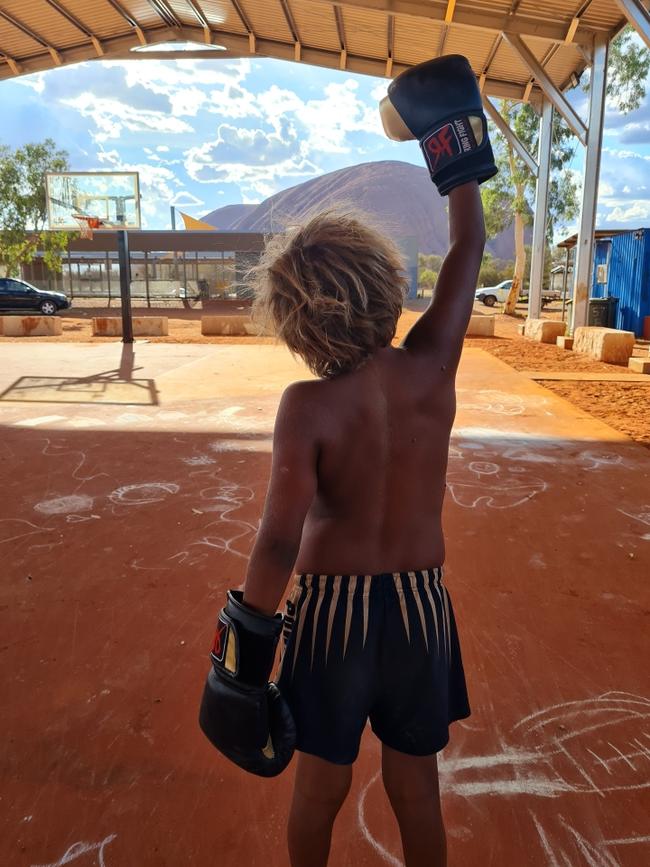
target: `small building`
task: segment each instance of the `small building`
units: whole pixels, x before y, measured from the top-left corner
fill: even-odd
[[[638,338],[647,335],[650,318],[650,228],[631,230],[600,230],[596,232],[591,297],[595,299],[614,298],[618,299],[614,324],[617,329],[634,332]],[[568,260],[577,245],[577,236],[573,235],[557,246],[566,249]]]

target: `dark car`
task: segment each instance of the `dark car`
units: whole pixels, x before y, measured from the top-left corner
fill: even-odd
[[[60,292],[41,290],[21,280],[13,278],[0,278],[0,311],[12,311],[21,312],[27,310],[37,310],[46,315],[52,315],[70,306],[70,302],[64,294]]]

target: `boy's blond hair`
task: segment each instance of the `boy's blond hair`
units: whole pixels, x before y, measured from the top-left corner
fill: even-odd
[[[255,292],[254,318],[271,322],[274,330],[291,351],[299,355],[316,375],[327,378],[356,369],[378,348],[389,345],[394,335],[408,287],[402,258],[396,246],[382,233],[368,225],[357,211],[330,210],[307,219],[302,225],[294,226],[270,239],[257,267],[251,272],[251,285]]]

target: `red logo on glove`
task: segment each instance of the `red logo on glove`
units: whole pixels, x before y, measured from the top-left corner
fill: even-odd
[[[217,624],[215,635],[211,651],[218,661],[222,661],[225,651],[227,634],[228,632],[228,624],[220,620],[219,620]]]
[[[436,131],[426,140],[425,144],[428,155],[430,159],[431,171],[436,171],[441,160],[446,161],[446,158],[454,157],[460,153],[460,149],[458,139],[452,124],[448,123]]]

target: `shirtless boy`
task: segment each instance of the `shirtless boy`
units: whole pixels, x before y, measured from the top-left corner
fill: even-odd
[[[219,621],[201,719],[204,731],[225,754],[253,772],[271,775],[286,765],[294,743],[299,753],[288,830],[289,853],[292,867],[325,867],[335,818],[349,791],[353,766],[367,719],[382,744],[382,779],[400,828],[406,867],[439,867],[446,864],[446,841],[441,813],[436,756],[448,741],[448,725],[470,713],[452,604],[442,576],[445,548],[441,520],[450,435],[455,413],[455,380],[486,238],[479,184],[496,172],[475,80],[464,58],[440,59],[409,71],[391,84],[387,130],[400,138],[419,137],[434,182],[449,199],[450,244],[431,303],[399,347],[391,346],[406,291],[399,254],[388,240],[350,214],[325,213],[271,241],[257,272],[257,304],[267,310],[280,336],[319,378],[292,384],[283,394],[275,426],[271,475],[262,521],[241,593],[232,592]],[[295,572],[284,620],[284,646],[277,688],[266,686],[283,620],[275,613]]]

